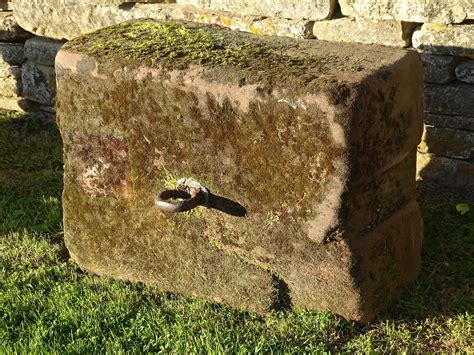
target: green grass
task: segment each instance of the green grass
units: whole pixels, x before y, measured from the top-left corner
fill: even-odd
[[[149,287],[101,278],[83,272],[70,260],[62,239],[60,194],[62,189],[61,141],[57,130],[52,126],[22,115],[0,111],[0,353],[86,353],[201,352],[216,353],[350,351],[364,352],[373,351],[401,351],[418,352],[435,351],[472,353],[474,257],[473,243],[474,231],[474,213],[470,212],[462,216],[454,207],[458,201],[426,194],[421,196],[422,209],[425,220],[425,236],[423,252],[423,273],[416,283],[378,320],[366,327],[354,324],[329,313],[277,312],[264,317],[237,311],[207,302],[163,293]]]

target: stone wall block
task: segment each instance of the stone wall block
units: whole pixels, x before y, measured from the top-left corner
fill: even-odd
[[[470,131],[474,131],[474,117],[462,116],[445,115],[435,114],[429,114],[429,113],[425,115],[425,123],[432,126],[449,128]]]
[[[368,19],[341,18],[327,21],[318,21],[314,23],[313,32],[316,38],[322,40],[344,42],[355,42],[371,44],[376,44],[401,47],[408,47],[411,43],[411,36],[413,31],[419,24],[405,22],[388,20],[384,21],[380,21]]]
[[[426,125],[421,144],[419,146],[419,151],[423,153],[428,153],[446,157],[467,160],[474,158],[474,132],[447,128],[437,127]]]
[[[462,62],[456,67],[455,71],[457,79],[463,82],[474,84],[474,60],[467,60]]]
[[[472,85],[461,83],[455,83],[446,85],[432,84],[427,83],[425,86],[425,111],[429,113],[454,115],[474,117],[474,85]]]
[[[241,15],[229,12],[223,12],[219,13],[214,11],[205,10],[190,6],[176,6],[171,8],[169,16],[174,20],[195,22],[222,26],[227,27],[233,30],[237,30],[260,35],[274,35],[304,39],[314,37],[312,31],[313,21],[301,20],[295,20],[279,18],[263,18],[260,16]],[[144,6],[137,8],[140,13],[150,11]],[[145,17],[152,17],[150,16],[142,16]]]
[[[25,56],[30,60],[38,64],[50,66],[54,66],[55,57],[61,46],[65,43],[64,41],[56,40],[50,38],[40,37],[34,37],[25,41]]]
[[[424,72],[424,82],[434,83],[445,84],[456,80],[455,69],[459,62],[459,58],[452,56],[440,55],[422,54],[421,58],[423,62]]]
[[[298,19],[290,20],[280,17],[266,18],[262,16],[252,16],[243,14],[212,10],[191,6],[173,4],[131,3],[124,6],[114,3],[97,3],[60,0],[16,0],[14,4],[15,9],[14,14],[19,24],[36,35],[58,39],[71,39],[84,34],[131,19],[142,18],[151,18],[161,20],[181,20],[220,25],[226,27],[256,34],[286,36],[298,38],[305,38],[312,37],[311,21]]]
[[[412,22],[428,22],[449,24],[452,23],[460,23],[469,18],[474,18],[474,3],[470,0],[413,0],[409,1],[399,0],[339,0],[342,13],[347,16],[370,18],[380,20],[396,20]]]
[[[294,19],[323,20],[331,17],[338,1],[334,0],[302,0],[298,1],[286,0],[249,0],[245,1],[223,0],[177,0],[177,4],[190,5],[207,9],[233,12],[245,15],[257,15],[271,17],[278,17]]]
[[[470,193],[474,193],[474,163],[456,159],[443,157],[431,154],[420,154],[417,155],[417,178],[423,180],[437,183],[452,188],[459,188],[467,191]]]
[[[465,56],[470,57],[474,56],[474,24],[448,25],[426,23],[419,29],[414,32],[412,41],[415,48],[425,53],[438,54],[446,54],[458,56]]]
[[[21,42],[33,36],[32,34],[26,31],[19,26],[11,12],[0,12],[0,42]]]
[[[53,105],[56,92],[56,79],[54,67],[47,66],[36,64],[28,60],[23,66],[22,70],[23,92],[24,97],[35,102],[47,105]]]
[[[26,58],[24,54],[24,44],[20,43],[0,43],[0,63],[4,63],[14,65],[19,65],[24,62]]]

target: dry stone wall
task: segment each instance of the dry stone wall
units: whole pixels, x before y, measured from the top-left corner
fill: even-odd
[[[152,18],[162,20],[180,20],[212,24],[260,35],[274,35],[287,37],[361,43],[410,48],[420,53],[424,64],[425,96],[425,133],[418,149],[418,178],[474,190],[474,150],[473,146],[474,124],[474,0],[316,0],[143,0],[136,2],[120,0],[24,0],[0,1],[0,107],[34,110],[52,118],[54,107],[55,84],[53,62],[54,55],[63,43],[80,35],[128,20],[139,18]],[[364,63],[354,63],[356,67]]]

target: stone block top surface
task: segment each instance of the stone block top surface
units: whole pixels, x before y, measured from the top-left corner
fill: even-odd
[[[150,67],[160,67],[170,70],[186,69],[193,65],[201,65],[208,71],[218,71],[220,67],[226,70],[230,67],[246,72],[250,82],[256,82],[271,77],[304,80],[308,77],[325,79],[334,76],[339,76],[341,80],[358,81],[363,77],[393,64],[404,57],[414,55],[404,50],[390,49],[378,46],[367,46],[355,44],[343,44],[310,40],[311,41],[272,37],[267,38],[194,23],[167,23],[151,20],[135,20],[100,30],[92,34],[79,37],[67,43],[63,51],[78,52],[95,58],[103,65],[111,60],[115,66],[119,60],[129,66],[146,65]]]

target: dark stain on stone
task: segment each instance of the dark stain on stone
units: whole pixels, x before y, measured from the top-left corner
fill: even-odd
[[[132,193],[131,175],[129,165],[127,144],[124,140],[109,136],[79,135],[73,135],[72,140],[72,158],[77,183],[83,193],[90,196],[101,197],[114,197],[120,199],[129,198]]]

